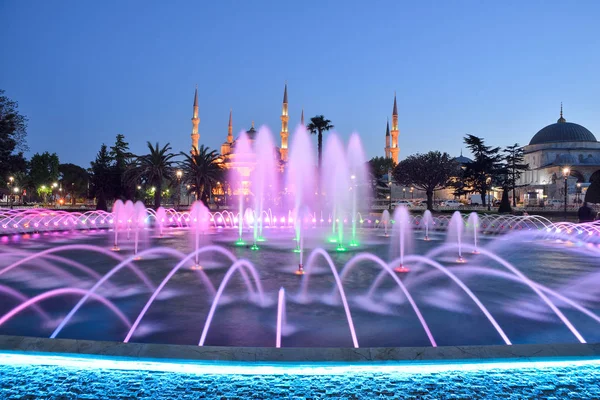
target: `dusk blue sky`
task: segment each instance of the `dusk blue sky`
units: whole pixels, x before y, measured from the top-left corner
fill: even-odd
[[[252,123],[268,125],[278,143],[284,81],[288,81],[290,130],[298,124],[303,106],[306,118],[323,113],[345,140],[354,130],[360,133],[368,157],[383,155],[386,118],[391,117],[394,90],[398,96],[400,159],[417,152],[441,150],[457,156],[463,146],[462,137],[467,133],[482,136],[492,145],[526,144],[541,127],[557,121],[561,100],[567,121],[580,123],[600,137],[600,2],[596,1],[303,1],[40,1],[0,0],[0,36],[2,40],[0,88],[20,104],[20,110],[29,117],[28,142],[32,152],[58,152],[60,160],[88,167],[102,143],[113,144],[116,133],[124,134],[134,153],[145,152],[145,141],[171,143],[175,151],[189,151],[194,86],[199,85],[200,143],[217,149],[226,138],[229,109],[233,109],[234,134]]]

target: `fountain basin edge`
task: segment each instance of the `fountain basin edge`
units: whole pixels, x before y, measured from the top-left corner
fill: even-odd
[[[557,344],[535,344],[472,346],[357,348],[294,348],[197,346],[189,345],[129,343],[118,342],[44,338],[0,335],[0,364],[8,364],[13,356],[25,356],[41,365],[54,364],[57,358],[72,358],[162,364],[205,364],[210,366],[226,364],[242,364],[251,367],[251,373],[257,373],[253,368],[263,365],[319,365],[335,367],[337,365],[383,365],[480,364],[534,362],[585,361],[600,360],[600,343],[586,344],[575,343]],[[159,365],[152,368],[161,370]],[[239,367],[235,373],[240,373]]]

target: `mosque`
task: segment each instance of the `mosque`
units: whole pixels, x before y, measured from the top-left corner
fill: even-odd
[[[523,173],[517,185],[522,186],[521,197],[526,204],[537,205],[542,201],[555,200],[564,201],[565,179],[567,180],[567,197],[570,204],[578,200],[583,200],[588,187],[595,181],[600,181],[600,143],[592,133],[586,127],[565,120],[561,103],[560,116],[556,123],[551,124],[538,131],[524,148],[524,162],[529,165],[529,169]]]
[[[243,178],[241,188],[224,187],[225,183],[221,183],[214,189],[213,194],[219,201],[226,196],[243,194],[245,197],[251,194],[250,174],[257,164],[257,159],[247,159],[241,160],[237,158],[235,152],[236,140],[233,135],[233,129],[232,110],[230,110],[228,129],[225,142],[221,145],[219,161],[226,170],[236,169]],[[289,119],[287,82],[284,87],[281,117],[280,146],[273,149],[273,155],[281,173],[283,173],[287,164],[289,149],[288,144],[289,134],[288,125]],[[392,118],[392,128],[390,132],[388,121],[386,133],[386,140],[385,153],[387,158],[392,158],[397,164],[399,153],[398,138],[399,134],[396,95],[394,93],[394,100]],[[199,119],[198,91],[196,87],[194,96],[191,141],[192,152],[197,149],[200,137],[199,131],[200,117]],[[253,147],[257,132],[253,123],[246,133],[251,145]],[[300,120],[301,125],[305,127],[304,114],[302,109]]]

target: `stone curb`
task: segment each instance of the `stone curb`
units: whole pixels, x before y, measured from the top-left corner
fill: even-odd
[[[162,344],[150,344],[64,339],[54,339],[18,336],[0,336],[0,353],[19,353],[32,354],[93,356],[133,358],[160,361],[178,360],[183,362],[202,361],[222,361],[268,363],[290,362],[297,363],[356,363],[361,364],[398,362],[411,363],[445,362],[449,363],[506,361],[511,360],[523,361],[573,359],[600,359],[600,344],[541,344],[474,346],[414,347],[382,348],[281,348],[255,347],[227,347]]]

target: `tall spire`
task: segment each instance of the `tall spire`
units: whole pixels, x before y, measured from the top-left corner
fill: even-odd
[[[288,135],[289,137],[288,128],[288,120],[289,122],[288,110],[287,81],[284,87],[284,92],[282,108],[281,121],[281,130],[280,134],[281,138],[280,157],[282,161],[287,161],[288,157]]]
[[[388,159],[391,157],[390,138],[389,118],[390,117],[387,118],[386,127],[385,147],[385,158]]]
[[[229,121],[228,126],[228,130],[227,143],[232,144],[233,142],[233,137],[232,130],[233,132],[232,119],[232,109],[230,109]]]
[[[563,116],[563,105],[561,101],[560,112],[560,117],[557,121],[557,123],[565,123],[566,121],[566,120]]]
[[[193,108],[192,127],[191,139],[192,141],[192,148],[191,150],[194,154],[197,148],[198,150],[199,132],[198,128],[200,120],[199,115],[198,98],[198,94],[197,85],[196,85]]]
[[[391,138],[391,147],[390,149],[391,157],[394,163],[398,163],[399,148],[398,143],[399,130],[398,123],[398,117],[396,96],[396,92],[394,92],[394,101],[392,117]]]
[[[301,116],[301,124],[304,128],[305,125],[304,120],[304,114],[303,109],[302,107]]]

